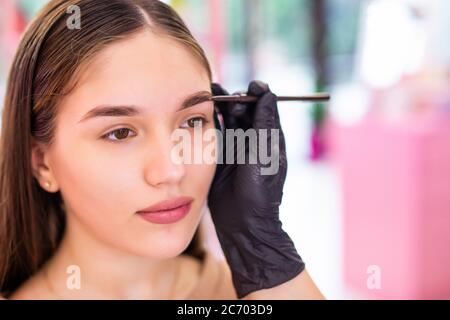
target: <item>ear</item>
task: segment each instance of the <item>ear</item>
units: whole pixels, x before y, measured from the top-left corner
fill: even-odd
[[[35,140],[32,141],[31,158],[31,163],[33,176],[36,178],[40,186],[45,190],[53,193],[58,191],[59,187],[53,173],[49,160],[49,155],[48,148],[44,144],[36,142]]]

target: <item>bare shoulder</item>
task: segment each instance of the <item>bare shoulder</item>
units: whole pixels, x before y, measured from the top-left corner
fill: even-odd
[[[7,299],[16,300],[31,300],[56,299],[56,296],[52,295],[52,294],[45,282],[43,276],[39,273],[30,278],[26,281],[14,292]]]

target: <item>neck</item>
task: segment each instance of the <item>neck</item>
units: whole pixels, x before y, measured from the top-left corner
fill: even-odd
[[[178,259],[174,258],[166,260],[153,260],[149,258],[135,256],[122,251],[107,244],[96,238],[71,214],[67,214],[68,219],[65,233],[57,252],[44,268],[43,272],[46,277],[49,288],[53,293],[61,298],[118,299],[168,299],[171,294],[171,288],[175,281]]]

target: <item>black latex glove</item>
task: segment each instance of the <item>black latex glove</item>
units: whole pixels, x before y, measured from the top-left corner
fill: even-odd
[[[217,169],[208,198],[208,203],[220,243],[232,273],[234,286],[239,299],[254,291],[270,288],[291,280],[303,271],[305,266],[294,245],[287,233],[283,231],[279,216],[279,209],[282,199],[284,183],[287,171],[287,163],[284,136],[281,129],[277,106],[276,96],[271,92],[267,84],[257,81],[252,81],[246,94],[258,97],[258,102],[249,104],[223,103],[214,104],[223,116],[225,129],[269,129],[267,149],[270,150],[271,144],[270,129],[279,129],[279,170],[277,174],[267,175],[261,175],[261,167],[267,167],[259,163],[259,158],[257,164],[250,164],[246,156],[246,164],[236,164],[237,147],[235,143],[235,159],[234,164],[226,164],[224,155],[224,164],[218,164]],[[212,83],[212,91],[214,95],[229,95],[219,84]],[[244,151],[247,155],[249,150],[247,142]],[[224,142],[224,154],[228,151]],[[275,147],[271,152],[278,152]]]

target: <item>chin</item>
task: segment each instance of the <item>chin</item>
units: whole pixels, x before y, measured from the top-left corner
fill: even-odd
[[[165,225],[154,225],[141,219],[141,218],[133,220],[133,226],[125,228],[125,233],[118,237],[111,239],[110,235],[107,237],[111,240],[119,247],[130,254],[151,259],[168,259],[178,256],[183,253],[193,239],[195,233],[200,226],[202,216],[202,212],[192,213],[186,219],[178,223]]]
[[[175,257],[181,255],[188,246],[192,240],[195,230],[193,232],[189,231],[179,232],[175,234],[167,233],[153,234],[143,241],[136,241],[133,247],[133,253],[153,259],[167,259]]]

